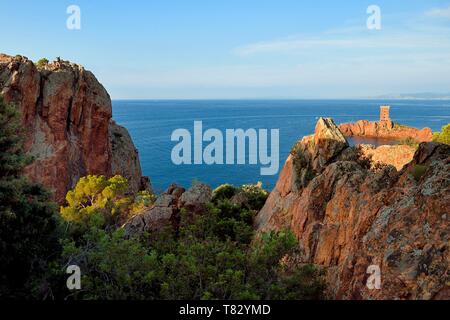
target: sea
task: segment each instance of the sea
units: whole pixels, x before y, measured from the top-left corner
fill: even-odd
[[[435,131],[440,131],[442,126],[450,123],[450,100],[395,100],[391,101],[371,100],[113,100],[113,118],[121,125],[127,128],[138,150],[143,174],[150,177],[153,189],[158,193],[163,192],[172,182],[188,188],[195,181],[205,182],[214,188],[227,182],[236,186],[253,183],[262,182],[264,188],[270,190],[274,187],[287,156],[295,143],[304,136],[314,133],[315,125],[319,117],[332,117],[337,124],[357,121],[363,119],[374,121],[379,119],[379,105],[391,105],[390,113],[392,121],[419,128],[428,127]],[[261,175],[261,164],[235,164],[209,165],[205,164],[177,165],[173,163],[171,156],[172,150],[178,142],[170,140],[173,130],[186,129],[194,136],[194,121],[202,121],[203,131],[211,128],[220,129],[225,138],[225,129],[267,129],[270,138],[270,129],[279,129],[279,171],[274,175]],[[377,144],[377,141],[357,141]]]

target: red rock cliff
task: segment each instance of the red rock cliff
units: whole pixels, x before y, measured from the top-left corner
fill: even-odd
[[[0,54],[0,92],[6,101],[15,105],[21,110],[26,134],[26,149],[36,160],[24,170],[28,177],[54,190],[56,201],[63,202],[67,191],[74,186],[80,177],[89,174],[100,174],[110,176],[114,174],[121,174],[129,179],[131,191],[137,191],[141,186],[141,171],[137,151],[125,129],[115,124],[111,119],[112,113],[111,100],[106,90],[98,81],[93,74],[79,65],[59,60],[38,69],[32,61],[20,56],[13,57]]]
[[[348,299],[442,299],[450,297],[448,268],[450,264],[449,246],[450,234],[449,217],[450,197],[450,146],[436,143],[422,143],[414,154],[408,146],[389,146],[388,150],[381,148],[349,147],[339,130],[331,119],[319,119],[314,136],[306,137],[296,145],[286,162],[275,188],[270,195],[265,205],[256,218],[255,225],[259,231],[291,229],[299,240],[301,254],[298,258],[300,263],[305,262],[326,266],[330,298]],[[378,265],[381,270],[381,290],[370,290],[366,286],[368,276],[367,269],[369,265]],[[399,157],[382,156],[386,151]]]
[[[344,135],[349,137],[353,136],[366,137],[381,138],[401,140],[407,138],[411,138],[419,142],[428,142],[432,141],[432,131],[428,128],[418,129],[397,124],[390,122],[389,125],[378,122],[372,122],[365,120],[361,120],[354,123],[341,124],[339,128]]]

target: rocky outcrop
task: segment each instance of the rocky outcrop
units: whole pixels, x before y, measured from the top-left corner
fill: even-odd
[[[378,166],[386,165],[386,164],[394,166],[398,171],[400,170],[413,159],[413,157],[416,151],[416,148],[406,145],[382,145],[378,147],[374,147],[373,145],[359,145],[356,147],[361,157],[366,159],[370,161],[372,168],[376,168]]]
[[[329,287],[328,294],[330,298],[341,299],[441,299],[450,297],[448,268],[450,260],[449,250],[450,230],[448,209],[450,205],[450,146],[436,143],[422,143],[408,163],[404,164],[388,156],[380,157],[376,153],[399,152],[403,150],[346,147],[339,151],[333,146],[335,142],[314,144],[310,142],[340,136],[335,126],[328,126],[325,132],[316,129],[315,136],[304,138],[293,150],[286,162],[275,188],[255,220],[255,226],[260,231],[291,229],[299,241],[301,255],[298,261],[318,264],[326,267]],[[367,270],[372,264],[381,268],[381,290],[369,289],[366,285],[368,277]],[[314,160],[316,154],[334,154],[317,167]],[[331,148],[320,152],[319,148]],[[337,144],[342,143],[338,137]],[[412,151],[405,149],[406,154]]]
[[[126,178],[129,182],[130,188],[133,193],[141,189],[146,190],[151,190],[151,186],[148,177],[142,177],[140,162],[138,152],[126,128],[119,125],[112,120],[110,120],[109,127],[109,139],[111,147],[111,169],[112,175],[120,175]]]
[[[166,191],[157,198],[153,206],[138,213],[126,222],[122,227],[125,231],[127,237],[142,235],[145,231],[151,234],[156,234],[170,227],[176,230],[179,226],[181,218],[180,213],[180,209],[185,209],[187,213],[200,213],[206,209],[206,205],[212,200],[212,191],[210,187],[202,183],[196,183],[188,190],[174,184],[169,187]]]
[[[432,131],[428,128],[418,129],[393,123],[389,125],[378,122],[372,122],[365,120],[361,120],[354,123],[341,124],[339,127],[340,130],[345,136],[350,137],[354,136],[361,137],[381,138],[388,139],[401,140],[411,138],[419,142],[428,142],[432,141]]]
[[[89,174],[100,174],[104,175],[121,174],[130,179],[131,191],[137,191],[141,186],[141,171],[137,152],[126,130],[111,122],[112,110],[110,97],[105,89],[98,81],[93,74],[79,65],[60,60],[37,68],[33,62],[22,56],[13,57],[0,54],[0,93],[6,101],[15,105],[21,110],[26,136],[25,148],[36,160],[25,169],[25,174],[34,181],[39,182],[53,190],[57,201],[63,203],[66,192],[73,187],[80,177]]]
[[[207,204],[211,201],[212,197],[212,189],[208,185],[200,183],[195,183],[192,187],[181,195],[180,200],[180,206],[186,208],[191,211],[200,211],[205,209]]]

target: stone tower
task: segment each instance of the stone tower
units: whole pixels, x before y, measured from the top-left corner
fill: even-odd
[[[390,106],[389,106],[384,105],[380,107],[380,124],[386,126],[390,127],[392,126],[392,122],[390,118]]]

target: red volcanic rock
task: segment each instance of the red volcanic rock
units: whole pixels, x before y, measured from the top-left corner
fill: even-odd
[[[384,145],[377,147],[370,145],[358,145],[357,148],[360,153],[360,156],[364,157],[371,161],[372,167],[376,167],[378,165],[383,165],[388,164],[394,166],[397,170],[401,170],[404,166],[412,160],[416,150],[414,147],[406,145]]]
[[[390,125],[381,124],[378,122],[372,122],[365,120],[361,120],[354,123],[342,124],[338,127],[344,135],[348,137],[356,136],[363,137],[381,138],[401,140],[408,138],[412,138],[419,142],[428,142],[432,141],[432,131],[428,128],[424,128],[420,130],[415,128],[394,124]]]
[[[109,138],[112,155],[110,163],[112,175],[120,175],[128,179],[131,191],[135,192],[139,190],[151,190],[151,185],[148,177],[141,177],[142,175],[138,152],[134,145],[132,140],[126,128],[119,125],[112,120],[110,120],[109,127]]]
[[[449,222],[450,192],[450,146],[436,143],[422,143],[412,158],[405,164],[412,151],[406,146],[381,147],[376,149],[365,147],[346,147],[321,166],[313,168],[313,154],[326,154],[331,150],[316,150],[333,144],[313,145],[309,136],[299,143],[288,158],[275,188],[254,221],[258,231],[278,230],[290,227],[298,239],[301,253],[299,263],[312,263],[326,267],[329,297],[339,299],[450,299],[448,281],[450,226]],[[366,272],[369,265],[378,265],[381,270],[381,290],[371,290],[365,285],[369,276]],[[298,177],[309,171],[309,179],[303,180]],[[388,153],[404,154],[392,158]],[[326,136],[340,136],[336,131]],[[317,131],[314,139],[324,135]],[[381,167],[374,162],[385,163]],[[394,166],[403,168],[398,172]]]
[[[80,177],[89,174],[100,174],[104,175],[121,174],[130,179],[131,191],[136,191],[140,188],[141,172],[138,156],[131,139],[124,129],[111,122],[112,107],[109,95],[93,74],[79,65],[60,60],[39,69],[28,59],[20,56],[12,57],[0,53],[0,92],[6,101],[15,105],[21,110],[26,134],[26,151],[35,157],[35,161],[25,169],[25,174],[34,181],[41,183],[55,191],[55,200],[63,203],[66,192],[75,185]]]

